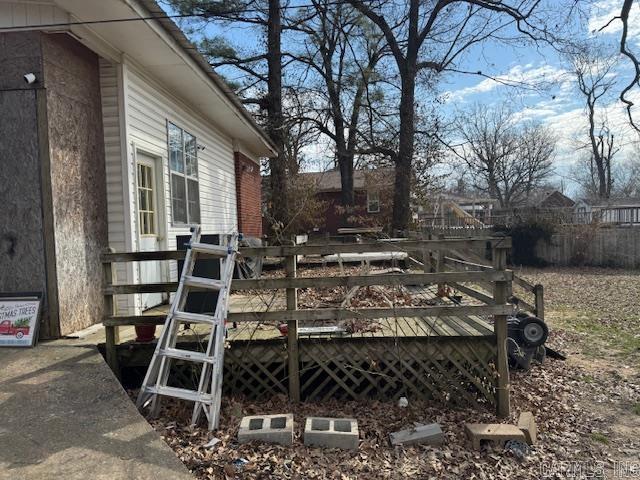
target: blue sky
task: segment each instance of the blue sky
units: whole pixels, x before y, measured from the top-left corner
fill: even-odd
[[[572,179],[575,162],[587,153],[577,148],[585,139],[587,124],[582,97],[577,92],[574,78],[568,70],[566,62],[551,47],[511,49],[495,43],[486,43],[466,55],[460,68],[472,71],[480,70],[507,83],[518,83],[535,84],[541,87],[536,89],[510,87],[494,81],[474,75],[454,74],[443,75],[438,87],[445,101],[441,113],[446,118],[472,107],[474,103],[489,104],[505,102],[519,119],[537,121],[549,127],[558,140],[555,183],[562,183],[568,193],[575,193],[576,185]],[[622,160],[635,151],[631,143],[639,139],[629,126],[623,106],[616,98],[623,82],[630,78],[631,65],[622,59],[616,70],[620,83],[614,88],[610,98],[604,99],[602,113],[606,118],[615,134],[621,148],[617,158]],[[611,52],[615,55],[621,27],[620,22],[614,22],[601,33],[588,33],[598,30],[620,11],[621,0],[595,0],[592,9],[585,20],[585,35],[597,36],[600,40],[611,43]],[[223,36],[232,44],[257,53],[263,50],[262,37],[250,27],[239,24],[220,23],[207,28],[207,33]],[[640,50],[640,6],[637,1],[632,10],[629,23],[631,45]],[[322,164],[328,150],[322,142],[307,153],[320,159],[318,165]],[[640,109],[640,91],[634,94]],[[229,75],[228,70],[221,73]]]

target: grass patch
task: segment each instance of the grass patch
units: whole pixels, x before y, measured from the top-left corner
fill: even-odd
[[[554,312],[553,318],[556,324],[566,330],[579,334],[582,338],[583,353],[587,356],[594,357],[610,356],[627,358],[640,355],[640,336],[637,335],[637,331],[630,322],[621,319],[614,322],[610,320],[603,320],[602,317],[593,312],[582,312],[563,308]]]
[[[591,437],[593,441],[607,445],[609,444],[609,440],[607,436],[603,434],[598,432],[591,433]]]
[[[633,413],[640,416],[640,403],[636,403],[632,408]]]

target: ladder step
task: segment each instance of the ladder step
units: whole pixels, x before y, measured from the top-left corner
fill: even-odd
[[[229,252],[229,247],[202,243],[193,243],[191,246],[191,250],[195,252],[201,253],[218,257],[223,258],[227,256]]]
[[[191,401],[201,402],[206,404],[210,404],[214,401],[212,395],[208,394],[202,394],[197,391],[173,387],[163,386],[145,386],[145,392],[173,397]]]
[[[178,311],[173,314],[173,319],[181,322],[203,324],[214,325],[218,323],[216,317],[210,315],[179,311]]]
[[[220,280],[201,277],[189,276],[185,276],[184,281],[184,285],[191,287],[193,287],[219,291],[225,286],[224,282]]]
[[[216,362],[214,358],[206,355],[206,353],[185,350],[173,348],[160,349],[159,354],[171,358],[187,360],[196,362],[200,362],[213,364]]]

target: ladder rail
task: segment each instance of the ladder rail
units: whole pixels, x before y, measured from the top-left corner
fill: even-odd
[[[158,341],[136,402],[140,409],[150,404],[150,412],[154,417],[158,414],[162,395],[190,400],[194,402],[192,424],[196,425],[203,411],[207,419],[209,429],[218,428],[221,402],[225,331],[225,322],[230,300],[230,287],[233,277],[238,246],[239,234],[235,233],[230,235],[226,246],[200,243],[201,226],[194,226],[178,286],[162,332]],[[176,348],[178,333],[181,322],[185,322],[191,318],[198,322],[211,325],[204,352],[190,352]],[[167,386],[172,358],[201,364],[201,372],[197,390],[181,389]],[[191,288],[205,288],[210,291],[219,291],[214,315],[183,312]],[[198,254],[220,257],[220,280],[192,276]],[[191,248],[194,244],[198,248]]]
[[[159,355],[160,351],[167,346],[169,335],[174,328],[173,323],[173,316],[177,309],[176,300],[181,299],[185,290],[183,280],[189,269],[193,270],[193,252],[188,248],[186,255],[180,280],[172,304],[156,347],[149,366],[145,375],[139,395],[136,403],[138,408],[141,408],[146,402],[150,395],[145,392],[145,387],[150,384],[152,379],[156,379],[156,385],[159,376],[162,371],[165,364],[165,358]],[[200,226],[193,227],[191,241],[199,240],[200,234]],[[158,405],[154,400],[152,407],[152,415],[157,415]]]
[[[192,417],[192,424],[196,423],[203,409],[209,421],[209,429],[218,428],[218,422],[221,388],[220,376],[224,355],[225,314],[228,310],[229,296],[229,285],[233,275],[237,245],[237,236],[232,235],[229,241],[230,253],[223,261],[220,278],[229,281],[224,281],[225,285],[219,292],[218,301],[214,315],[216,319],[215,331],[212,329],[207,348],[207,355],[213,355],[215,350],[218,361],[213,364],[203,365],[200,378],[198,391],[203,391],[209,384],[214,401],[208,413],[204,403],[196,402]],[[211,369],[211,378],[209,381],[209,369]],[[218,414],[214,411],[217,404]]]

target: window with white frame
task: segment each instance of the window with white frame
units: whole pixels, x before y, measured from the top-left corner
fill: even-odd
[[[170,168],[172,218],[173,224],[200,224],[200,211],[196,137],[168,121],[169,164]]]
[[[375,191],[368,191],[367,194],[367,213],[380,213],[380,205],[379,192]]]

